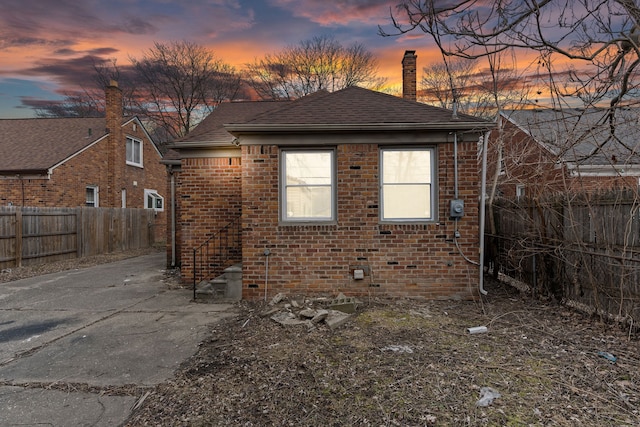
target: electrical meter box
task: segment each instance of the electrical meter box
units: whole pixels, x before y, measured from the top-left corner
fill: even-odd
[[[464,215],[464,201],[460,199],[453,199],[450,203],[450,217],[455,219],[456,218],[462,218]]]

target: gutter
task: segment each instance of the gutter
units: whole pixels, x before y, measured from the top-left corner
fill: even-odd
[[[433,123],[375,123],[353,124],[280,124],[276,123],[266,124],[224,124],[225,129],[234,135],[241,134],[288,133],[338,132],[387,131],[430,130],[448,131],[459,130],[468,130],[485,131],[494,126],[493,123],[475,122],[457,122]]]

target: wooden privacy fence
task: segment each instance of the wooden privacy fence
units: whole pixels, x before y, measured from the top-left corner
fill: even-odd
[[[614,191],[603,194],[574,196],[563,196],[547,200],[499,201],[492,206],[492,214],[487,217],[495,218],[496,231],[485,235],[487,254],[486,263],[508,276],[526,284],[535,292],[553,295],[558,299],[591,311],[608,315],[630,323],[640,320],[640,202],[635,191]],[[488,223],[487,231],[492,230]]]
[[[0,207],[0,268],[9,268],[101,254],[112,252],[149,247],[154,244],[155,213],[151,210],[143,209],[98,208],[79,207],[74,208]]]

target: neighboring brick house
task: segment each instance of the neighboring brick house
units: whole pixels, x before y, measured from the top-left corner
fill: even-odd
[[[510,111],[500,115],[503,125],[502,136],[496,129],[492,132],[488,152],[489,159],[488,177],[496,177],[497,195],[506,198],[537,197],[556,192],[589,192],[618,188],[638,188],[640,175],[640,140],[637,136],[639,118],[638,109],[621,108],[616,111],[616,120],[611,127],[603,109],[589,109],[585,110],[567,109],[562,110],[544,109]]]
[[[156,238],[165,239],[164,195],[166,184],[166,168],[159,162],[163,157],[141,122],[137,117],[123,117],[121,92],[114,81],[106,90],[106,118],[58,118],[0,119],[0,189],[0,205],[40,207],[73,207],[80,206],[107,207],[150,208],[157,210]]]
[[[180,160],[176,188],[176,229],[183,279],[189,282],[193,272],[192,249],[232,220],[241,216],[243,298],[258,299],[280,292],[295,294],[335,294],[342,291],[345,295],[468,299],[477,296],[479,269],[473,262],[479,255],[479,218],[480,168],[477,155],[478,141],[493,124],[470,116],[454,116],[451,111],[352,86],[333,93],[319,92],[294,101],[278,103],[249,102],[222,104],[185,139],[175,144]],[[452,200],[464,205],[459,213],[452,210]]]

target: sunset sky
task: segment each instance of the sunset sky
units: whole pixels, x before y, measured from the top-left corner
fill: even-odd
[[[92,57],[116,58],[119,65],[128,65],[130,56],[139,57],[156,41],[188,40],[211,48],[217,57],[241,70],[244,65],[268,53],[274,53],[286,46],[321,35],[332,35],[345,46],[357,42],[363,44],[379,60],[381,77],[387,77],[390,85],[401,86],[401,59],[406,49],[417,50],[419,69],[438,59],[432,43],[422,32],[400,37],[381,37],[378,33],[378,24],[391,30],[389,13],[396,0],[96,0],[3,0],[0,4],[0,118],[34,117],[32,106],[42,100],[60,99],[64,91],[90,81],[92,70]]]

